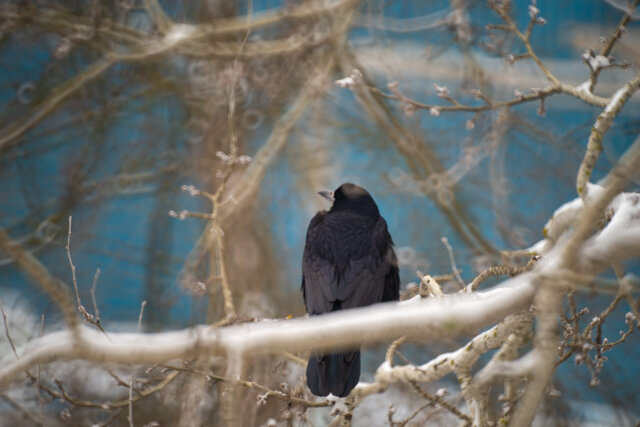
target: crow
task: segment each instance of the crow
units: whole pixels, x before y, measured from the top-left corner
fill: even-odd
[[[370,194],[363,188],[351,183],[343,183],[335,192],[322,191],[318,194],[333,201],[330,211],[319,211],[312,219],[308,227],[302,263],[302,292],[308,315],[315,315],[399,299],[399,274],[392,239],[387,228],[387,224]],[[311,354],[307,367],[307,384],[313,395],[324,396],[330,394],[341,397],[347,396],[359,381],[360,371],[360,352],[357,348],[338,353],[328,354]]]

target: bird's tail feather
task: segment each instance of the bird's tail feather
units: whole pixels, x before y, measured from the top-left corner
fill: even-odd
[[[330,393],[336,396],[343,397],[347,396],[359,381],[360,373],[360,351],[347,352],[322,355],[312,355],[309,360],[306,373],[308,386],[314,395],[321,396],[325,396]]]

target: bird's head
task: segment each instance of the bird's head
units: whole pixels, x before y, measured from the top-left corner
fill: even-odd
[[[352,210],[362,214],[376,217],[379,216],[379,211],[375,202],[367,190],[357,185],[350,183],[344,183],[333,192],[327,191],[320,191],[319,194],[333,202],[331,212],[346,210]]]

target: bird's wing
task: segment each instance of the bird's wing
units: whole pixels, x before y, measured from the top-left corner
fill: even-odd
[[[342,308],[348,308],[364,306],[380,302],[391,295],[387,295],[387,279],[391,274],[390,282],[394,280],[393,269],[397,277],[397,262],[393,248],[393,243],[387,229],[386,221],[380,217],[369,233],[365,233],[366,238],[354,244],[361,245],[356,252],[360,255],[351,259],[339,277],[338,292],[338,297],[342,302]],[[393,283],[390,283],[390,288],[394,287]],[[397,282],[399,288],[399,278]]]
[[[303,274],[302,288],[304,301],[309,314],[319,314],[332,311],[333,301],[336,300],[338,280],[336,270],[336,265],[331,248],[330,237],[325,233],[321,232],[322,222],[326,215],[325,211],[318,213],[311,221],[308,228],[302,266]]]
[[[395,264],[391,265],[390,269],[385,278],[384,288],[381,302],[398,301],[400,296],[400,286],[399,271],[396,260]],[[395,253],[393,253],[393,257],[395,260]],[[392,247],[391,249],[392,253],[393,251]]]
[[[393,246],[393,242],[385,224],[385,233],[380,233],[378,244],[381,252],[384,253],[385,260],[390,266],[389,270],[384,279],[384,288],[381,302],[394,301],[399,300],[400,284],[398,261]]]

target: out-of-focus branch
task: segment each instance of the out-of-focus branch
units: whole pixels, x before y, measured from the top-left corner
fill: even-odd
[[[2,303],[2,301],[0,298],[0,312],[1,312],[4,324],[5,337],[9,343],[12,350],[16,358],[20,357],[18,353],[14,343],[11,335],[7,316]]]
[[[290,404],[313,408],[326,407],[332,404],[326,400],[314,401],[306,400],[295,396],[289,395],[279,390],[273,390],[265,386],[252,381],[250,381],[239,379],[240,380],[235,380],[238,384],[244,387],[264,393],[260,396],[265,399],[272,397],[282,400]],[[214,380],[226,383],[230,383],[234,380],[209,373],[205,375]]]
[[[330,55],[324,63],[320,65],[319,70],[312,76],[288,109],[286,113],[277,120],[269,137],[265,143],[256,154],[250,164],[234,186],[237,190],[233,192],[221,202],[219,211],[217,215],[218,220],[223,223],[235,212],[236,206],[257,194],[258,187],[266,170],[272,163],[285,144],[292,128],[300,119],[306,108],[317,97],[318,83],[324,80],[335,64],[336,59],[335,55]]]
[[[184,189],[190,193],[208,198],[213,204],[212,214],[201,214],[184,211],[180,213],[171,212],[174,217],[184,218],[188,216],[199,216],[210,220],[192,255],[200,257],[204,250],[215,248],[212,261],[217,267],[216,278],[220,280],[223,296],[226,322],[237,316],[231,290],[228,282],[222,254],[223,242],[223,227],[228,219],[235,213],[238,207],[256,194],[265,172],[285,145],[290,131],[301,118],[308,105],[315,100],[319,91],[334,67],[337,56],[341,54],[342,47],[326,53],[326,58],[310,78],[285,113],[276,121],[268,139],[255,155],[231,188],[227,186],[230,174],[235,165],[243,162],[238,154],[237,138],[233,129],[235,106],[233,83],[229,104],[228,120],[230,131],[230,145],[229,154],[218,153],[227,166],[223,181],[214,194],[209,193],[190,187]],[[343,46],[345,34],[349,27],[353,10],[348,8],[336,22],[332,37],[336,45]],[[237,65],[238,57],[247,47],[248,32],[240,45],[235,48]],[[209,295],[211,302],[214,296],[212,287],[209,285]],[[213,322],[211,308],[208,313],[208,321]]]
[[[106,58],[97,61],[88,67],[82,72],[58,87],[47,99],[34,108],[35,109],[26,119],[14,122],[0,130],[0,156],[8,145],[23,135],[32,127],[56,109],[65,100],[88,82],[94,79],[100,75],[113,64],[111,58]]]
[[[144,0],[143,2],[144,6],[150,19],[154,24],[160,32],[166,32],[168,28],[172,25],[172,21],[166,14],[157,0]]]
[[[353,57],[349,52],[345,52],[339,64],[343,73],[351,73],[347,81],[341,80],[335,83],[352,88],[357,100],[375,123],[386,133],[402,155],[406,158],[408,164],[416,178],[426,182],[429,177],[437,179],[446,171],[441,161],[430,147],[406,129],[399,120],[388,108],[378,95],[366,88],[373,86],[367,83],[367,77],[360,72],[358,65]],[[483,235],[462,207],[451,188],[446,188],[448,197],[439,197],[439,193],[430,188],[425,188],[424,192],[434,201],[456,232],[475,253],[498,254],[497,250]]]
[[[123,31],[131,36],[134,41],[118,51],[107,51],[103,58],[96,61],[79,74],[71,78],[61,85],[39,104],[24,119],[11,123],[0,130],[0,154],[11,144],[51,113],[64,101],[86,84],[99,76],[116,63],[146,61],[175,51],[193,56],[226,56],[230,57],[283,54],[310,45],[304,38],[257,42],[248,45],[239,53],[235,43],[214,42],[206,39],[212,36],[244,31],[275,24],[290,18],[299,19],[315,15],[341,12],[342,23],[346,22],[358,0],[344,0],[326,3],[307,4],[287,9],[270,11],[258,14],[252,19],[240,18],[217,20],[213,23],[195,25],[173,24],[156,0],[147,0],[145,3],[150,16],[161,31],[161,37],[134,31]],[[68,24],[68,20],[77,22],[78,18],[47,9],[30,18],[36,21],[44,19],[47,26],[62,21],[64,26],[75,32],[82,30],[92,35],[96,30],[87,19],[80,20],[77,26]],[[335,31],[342,37],[346,28]],[[112,32],[118,33],[117,27]],[[98,28],[104,31],[103,27]]]
[[[198,29],[191,37],[195,41],[216,36],[224,36],[262,28],[292,20],[298,20],[320,15],[339,13],[342,8],[356,5],[359,0],[339,0],[324,2],[320,1],[310,2],[289,7],[272,9],[255,14],[250,22],[244,17],[221,18],[199,24]],[[119,42],[137,43],[142,41],[148,34],[133,27],[109,21],[103,21],[100,26],[94,28],[90,19],[52,8],[40,7],[30,9],[25,17],[30,22],[53,31],[67,30],[74,32],[90,33],[95,31],[110,41]],[[169,32],[173,23],[156,0],[145,0],[146,8],[154,22],[163,21],[160,29],[162,34]],[[13,20],[23,18],[22,14],[15,14],[10,10],[0,12],[0,17]]]
[[[52,398],[67,402],[74,407],[95,408],[99,408],[103,409],[106,407],[113,409],[119,408],[121,409],[129,406],[131,402],[135,403],[161,390],[171,383],[181,372],[179,371],[172,371],[157,383],[140,390],[136,390],[136,392],[131,399],[127,398],[113,401],[106,402],[87,400],[74,396],[63,386],[61,381],[57,381],[58,391],[40,383],[36,384],[39,390],[41,389]],[[117,380],[119,385],[129,387],[129,384],[118,378]]]
[[[358,0],[338,0],[340,1],[314,2],[305,3],[283,9],[272,10],[264,12],[256,13],[250,22],[244,18],[236,19],[219,19],[212,22],[203,24],[202,31],[194,35],[194,39],[227,34],[262,28],[268,26],[292,19],[301,19],[324,14],[333,14],[343,12],[343,8],[353,8],[358,2]]]
[[[11,239],[4,229],[0,228],[0,249],[15,260],[16,266],[31,280],[41,287],[58,306],[62,312],[67,325],[75,336],[79,324],[74,308],[73,300],[69,291],[62,282],[50,275],[47,269],[34,257],[19,244]]]
[[[29,419],[34,425],[44,426],[45,424],[42,419],[38,418],[37,416],[32,413],[31,409],[24,406],[19,402],[14,399],[8,395],[4,393],[0,393],[0,398],[4,399],[4,400],[17,409]]]
[[[512,378],[526,376],[534,370],[537,359],[534,351],[516,361],[513,360],[517,357],[517,349],[524,344],[526,336],[519,336],[513,333],[504,343],[502,347],[485,367],[476,374],[474,380],[474,388],[482,389],[488,386],[495,378],[500,377]]]

